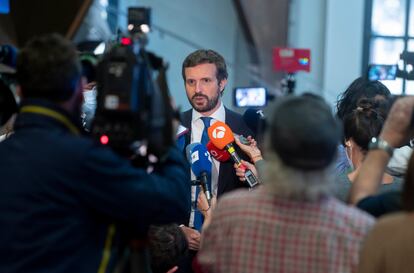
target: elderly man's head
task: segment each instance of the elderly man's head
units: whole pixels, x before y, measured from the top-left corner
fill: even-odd
[[[266,173],[265,179],[269,186],[274,189],[276,194],[281,195],[287,198],[306,200],[313,200],[318,199],[327,194],[330,190],[329,183],[329,170],[336,154],[336,149],[341,137],[341,132],[339,124],[332,114],[330,108],[321,98],[317,98],[302,96],[290,96],[281,99],[276,105],[270,122],[270,126],[268,136],[268,146],[271,151],[270,160]]]

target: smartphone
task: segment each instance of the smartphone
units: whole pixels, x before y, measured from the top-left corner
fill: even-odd
[[[368,66],[368,70],[367,77],[368,75],[368,80],[372,81],[379,80],[395,80],[397,75],[398,68],[397,64],[393,65],[388,65],[372,64]]]
[[[238,88],[234,88],[233,96],[234,100],[234,105],[237,107],[263,107],[267,105],[267,90],[263,87],[236,87]]]

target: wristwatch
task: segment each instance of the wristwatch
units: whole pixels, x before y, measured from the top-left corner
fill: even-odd
[[[378,149],[386,151],[389,155],[391,157],[392,157],[394,149],[393,147],[388,144],[388,142],[380,138],[373,137],[370,142],[368,146],[369,150],[373,150]]]

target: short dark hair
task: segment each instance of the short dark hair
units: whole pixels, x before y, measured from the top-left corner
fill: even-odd
[[[22,93],[25,98],[43,98],[51,101],[62,102],[71,98],[81,77],[81,66],[74,45],[59,34],[47,34],[42,36],[36,37],[28,42],[26,46],[19,52],[17,59],[17,80],[22,89]]]
[[[215,64],[217,70],[216,77],[219,83],[224,79],[227,79],[228,77],[227,67],[224,58],[220,54],[213,50],[209,49],[208,50],[204,49],[200,49],[192,53],[186,57],[182,65],[182,76],[185,82],[186,78],[185,73],[185,68],[197,66],[197,65],[206,63]]]
[[[170,224],[166,225],[156,226],[154,225],[150,226],[148,233],[148,239],[150,256],[151,268],[154,273],[159,273],[166,272],[173,267],[179,264],[188,254],[188,243],[184,233],[181,229],[177,224]]]
[[[372,137],[377,137],[380,133],[386,118],[389,107],[387,101],[383,101],[372,99],[363,98],[358,101],[357,106],[352,112],[347,114],[344,118],[343,124],[344,138],[346,140],[353,139],[357,145],[361,147],[363,151],[368,151],[368,145]]]
[[[341,120],[343,120],[345,116],[353,111],[357,106],[357,102],[362,98],[373,98],[378,95],[382,96],[387,100],[391,95],[389,90],[385,85],[378,81],[371,81],[363,77],[359,77],[352,82],[349,86],[340,96],[337,102],[337,117]]]

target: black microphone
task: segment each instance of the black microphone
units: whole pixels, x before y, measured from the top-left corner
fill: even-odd
[[[263,140],[263,136],[266,128],[266,119],[263,110],[251,108],[249,108],[244,112],[243,117],[243,119],[247,126],[251,129],[259,143]]]
[[[247,126],[252,130],[255,135],[261,135],[265,129],[266,123],[265,117],[263,111],[261,110],[256,109],[252,108],[248,108],[244,113],[243,115],[243,119]]]

